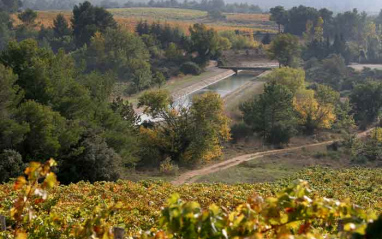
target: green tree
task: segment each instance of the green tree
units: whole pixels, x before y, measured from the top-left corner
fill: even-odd
[[[20,43],[12,42],[9,45],[7,50],[2,52],[0,56],[0,62],[8,67],[12,67],[14,73],[18,75],[17,83],[25,92],[26,99],[34,99],[44,103],[49,100],[47,90],[50,86],[50,80],[47,76],[42,74],[46,68],[47,60],[52,58],[53,54],[48,51],[50,50],[43,49],[39,49],[36,41],[29,39],[31,40],[26,40]],[[44,61],[40,60],[44,57]]]
[[[110,106],[113,111],[121,116],[123,120],[124,120],[130,123],[131,128],[135,128],[138,124],[140,121],[140,117],[136,114],[132,103],[127,102],[129,101],[125,101],[121,98],[119,97],[115,99],[114,99]]]
[[[110,71],[116,74],[119,80],[129,82],[131,83],[132,92],[136,92],[147,88],[150,86],[152,78],[149,60],[149,53],[145,45],[141,39],[133,34],[122,30],[109,29],[103,34],[97,33],[92,38],[89,47],[82,50],[75,56],[80,63],[83,58],[86,62],[86,72],[97,71],[104,73]]]
[[[212,57],[220,55],[219,37],[216,31],[212,29],[208,29],[204,24],[199,24],[197,23],[189,28],[190,33],[191,43],[190,53],[196,52],[198,55],[196,59],[195,59],[197,63],[204,67]]]
[[[16,178],[23,173],[24,165],[21,155],[17,152],[13,150],[4,150],[0,155],[0,183],[7,182],[12,178]]]
[[[71,30],[69,27],[68,21],[65,18],[63,14],[58,14],[54,20],[53,23],[54,38],[62,38],[66,36],[70,36],[71,34]]]
[[[21,123],[29,124],[30,130],[25,136],[23,143],[17,146],[18,151],[23,155],[24,160],[37,159],[45,160],[51,157],[56,157],[62,153],[70,149],[70,147],[76,144],[80,137],[82,129],[79,127],[78,122],[72,121],[68,121],[57,112],[52,111],[50,107],[42,105],[33,101],[28,101],[20,105],[20,106],[16,111],[14,116],[15,120]]]
[[[33,27],[35,25],[35,21],[37,18],[37,12],[33,11],[33,10],[28,8],[24,11],[18,14],[19,21],[20,19],[24,25],[28,27]]]
[[[344,81],[348,74],[348,71],[344,59],[339,55],[331,55],[326,58],[320,62],[316,62],[312,65],[307,64],[306,71],[307,79],[318,83],[323,84],[329,85],[333,88],[337,90],[341,90],[342,85]]]
[[[104,33],[108,28],[117,29],[117,24],[112,15],[112,14],[103,8],[99,7],[92,6],[90,2],[86,1],[75,6],[73,9],[73,16],[71,21],[73,29],[73,33],[77,47],[81,47],[85,44],[89,44],[91,39],[97,31],[98,32]]]
[[[266,33],[261,42],[263,43],[261,44],[268,45],[271,43],[272,39],[270,34],[268,33]]]
[[[280,6],[276,6],[276,7],[270,9],[270,11],[271,15],[270,20],[276,22],[277,26],[278,24],[279,33],[281,33],[281,28],[282,24],[284,27],[288,22],[288,11],[285,10],[284,7]]]
[[[90,115],[91,105],[89,92],[74,79],[78,75],[72,57],[61,52],[55,55],[52,51],[43,48],[39,48],[36,41],[30,39],[19,43],[11,42],[7,50],[2,52],[0,56],[0,60],[5,66],[12,67],[14,72],[18,77],[16,84],[24,90],[26,99],[34,100],[42,104],[50,104],[55,111],[59,111],[64,116],[71,119],[76,118],[82,118],[84,119]]]
[[[302,36],[304,32],[306,29],[306,25],[309,21],[310,22],[314,25],[316,25],[317,21],[319,18],[319,12],[314,8],[303,6],[301,5],[297,7],[294,7],[288,11],[288,22],[285,28],[285,32],[288,33],[295,35]]]
[[[112,149],[108,145],[105,141],[105,138],[96,134],[93,130],[88,130],[79,143],[80,152],[72,157],[67,158],[59,163],[60,169],[58,173],[58,176],[62,182],[66,184],[83,180],[92,182],[99,181],[115,181],[120,177],[121,169],[123,166],[122,158]]]
[[[0,85],[2,86],[0,89],[0,119],[3,119],[9,116],[10,112],[19,104],[23,96],[23,92],[21,88],[17,85],[16,86],[17,77],[12,71],[11,69],[7,68],[3,65],[0,64]]]
[[[15,12],[22,6],[22,2],[19,0],[1,0],[0,3],[0,11],[11,12]]]
[[[105,74],[101,74],[97,72],[90,72],[92,73],[82,75],[77,78],[77,81],[88,89],[90,93],[90,96],[92,99],[94,101],[103,103],[108,101],[113,89],[115,78],[112,74],[107,73]]]
[[[295,67],[299,65],[300,52],[299,39],[296,37],[290,34],[281,34],[276,37],[271,43],[268,51],[268,55],[271,60],[278,60],[280,66],[284,66]]]
[[[267,143],[276,145],[289,143],[288,142],[295,132],[296,120],[293,108],[293,95],[286,86],[277,84],[274,81],[265,85],[264,93],[254,99],[243,104],[240,108],[244,115],[244,120],[247,125],[251,126],[253,130],[259,134],[264,140]]]
[[[382,83],[369,81],[364,83],[363,83],[356,86],[350,96],[350,102],[352,106],[355,113],[355,119],[360,122],[364,125],[374,122],[379,116],[382,105]]]
[[[381,29],[382,27],[382,8],[379,13],[379,14],[374,21],[378,29]]]
[[[299,90],[304,89],[305,85],[305,71],[302,69],[295,69],[287,67],[276,69],[275,69],[269,74],[265,76],[265,79],[269,82],[281,85],[283,85],[289,89],[294,96]]]
[[[158,71],[154,73],[153,78],[153,83],[159,88],[160,88],[164,85],[166,84],[166,80],[165,76],[160,72]]]
[[[12,21],[9,14],[7,12],[1,11],[0,12],[0,51],[4,50],[8,44],[8,42],[12,40],[14,37],[14,33],[12,30],[13,26]]]
[[[13,118],[13,112],[22,99],[23,97],[23,92],[21,88],[16,84],[17,76],[13,74],[12,70],[7,68],[0,64],[0,86],[1,84],[0,93],[0,151],[4,149],[14,149],[17,145],[23,141],[25,134],[29,131],[29,127],[26,123],[21,124],[17,123]]]
[[[180,62],[183,58],[183,51],[177,47],[178,46],[174,43],[170,43],[168,47],[165,52],[165,55],[168,60],[176,62]]]

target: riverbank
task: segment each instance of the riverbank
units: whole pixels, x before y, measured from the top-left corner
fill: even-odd
[[[215,67],[217,69],[212,69],[218,74],[211,77],[207,78],[195,83],[195,84],[191,85],[180,90],[172,93],[173,98],[176,99],[180,99],[185,97],[195,92],[203,89],[207,87],[225,79],[231,76],[235,75],[235,72],[231,70],[226,70]]]
[[[262,93],[264,87],[265,81],[261,79],[264,76],[270,72],[268,71],[266,72],[257,72],[258,75],[252,80],[246,83],[234,91],[230,93],[223,98],[225,104],[225,108],[228,115],[232,120],[232,123],[234,123],[241,120],[242,116],[241,112],[239,108],[240,104],[254,98],[254,96]]]

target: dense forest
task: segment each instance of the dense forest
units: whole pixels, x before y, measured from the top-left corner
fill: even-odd
[[[174,114],[175,107],[171,111],[167,106],[173,101],[168,93],[160,90],[149,91],[139,99],[139,105],[144,108],[147,114],[160,115],[166,119],[166,124],[141,130],[137,126],[137,118],[130,103],[119,99],[110,99],[114,83],[118,81],[128,82],[128,94],[152,87],[157,88],[166,81],[166,77],[177,72],[198,74],[211,58],[218,56],[223,47],[220,43],[222,38],[212,29],[207,29],[204,25],[196,24],[190,28],[190,36],[186,36],[177,29],[155,23],[150,25],[143,21],[137,25],[137,35],[119,29],[111,14],[104,9],[85,2],[74,7],[71,27],[62,15],[58,15],[54,22],[54,27],[36,30],[35,23],[36,13],[31,10],[27,10],[17,15],[24,24],[14,27],[8,13],[3,11],[2,40],[2,52],[0,56],[2,89],[1,114],[1,157],[6,159],[1,172],[7,172],[4,180],[19,173],[25,163],[33,159],[45,160],[50,157],[55,157],[60,165],[58,174],[61,182],[73,182],[81,180],[116,180],[124,167],[133,167],[138,164],[155,165],[167,158],[180,163],[189,164],[202,158],[209,158],[220,154],[220,140],[229,139],[228,132],[227,118],[222,116],[222,101],[213,94],[195,99],[193,106],[188,110],[177,109],[181,114]],[[211,117],[202,117],[207,107],[213,109],[207,112]],[[211,130],[211,134],[202,136],[201,132]],[[157,140],[162,140],[167,143],[163,144]]]
[[[364,12],[358,12],[356,9],[342,13],[335,14],[331,11],[325,8],[319,10],[304,6],[294,7],[288,10],[281,6],[277,6],[270,10],[271,16],[271,20],[275,21],[279,26],[280,31],[303,37],[307,44],[303,55],[304,61],[314,57],[320,60],[326,57],[332,53],[340,54],[345,59],[346,63],[352,62],[375,63],[381,62],[381,38],[382,12],[376,17],[369,16]]]

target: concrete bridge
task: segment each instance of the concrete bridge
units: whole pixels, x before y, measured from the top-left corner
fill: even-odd
[[[223,69],[229,69],[235,71],[236,75],[239,71],[244,71],[242,70],[249,71],[266,71],[274,69],[280,67],[277,65],[268,65],[264,66],[255,66],[251,67],[239,66],[218,66],[218,68]]]

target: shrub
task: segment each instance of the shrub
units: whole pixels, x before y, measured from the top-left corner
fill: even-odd
[[[240,123],[233,125],[231,128],[232,141],[235,142],[236,142],[240,139],[246,138],[252,134],[252,129],[244,123]]]
[[[166,158],[163,162],[160,163],[160,173],[166,175],[177,175],[179,170],[178,166],[172,162],[170,158]]]
[[[4,150],[0,155],[0,183],[4,182],[10,179],[10,178],[14,178],[21,174],[23,170],[24,166],[21,155],[17,152],[13,150]]]
[[[185,74],[200,75],[202,71],[201,69],[196,63],[192,62],[186,62],[182,64],[180,68],[180,71]]]

